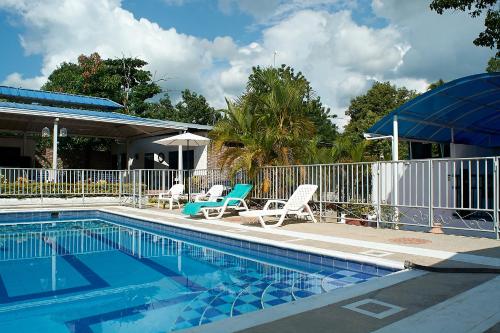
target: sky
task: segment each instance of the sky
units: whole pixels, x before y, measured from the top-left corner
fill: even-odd
[[[344,113],[352,98],[367,91],[376,79],[423,92],[430,83],[441,78],[448,81],[467,75],[483,72],[489,58],[495,53],[491,50],[474,46],[471,42],[483,28],[482,18],[471,19],[466,13],[452,12],[439,15],[429,10],[429,0],[153,0],[0,0],[0,44],[2,48],[0,67],[0,85],[39,89],[61,62],[75,62],[80,54],[100,53],[103,58],[138,57],[147,61],[149,69],[162,86],[175,99],[180,91],[187,88],[203,94],[214,108],[224,107],[226,98],[235,98],[242,93],[252,66],[274,66],[274,56],[276,65],[287,64],[302,72],[310,82],[316,93],[338,118],[336,122],[341,126],[347,121]]]

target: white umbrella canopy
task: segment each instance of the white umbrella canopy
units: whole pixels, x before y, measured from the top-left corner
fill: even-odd
[[[208,145],[210,139],[206,137],[200,136],[187,132],[185,133],[166,138],[154,141],[154,143],[159,144],[165,145],[186,146],[199,146]]]
[[[183,157],[182,146],[188,146],[188,150],[190,146],[201,146],[208,145],[210,141],[208,138],[187,132],[181,134],[166,138],[154,141],[154,143],[164,145],[175,146],[179,146],[178,161],[178,166],[179,172],[178,181],[180,184],[183,180]],[[190,188],[188,188],[188,201],[191,197]]]

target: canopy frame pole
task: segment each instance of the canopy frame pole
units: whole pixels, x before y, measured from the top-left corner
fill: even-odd
[[[396,114],[393,118],[393,126],[392,145],[392,160],[394,161],[398,161],[399,159],[399,143],[398,124],[398,117]]]
[[[396,114],[393,118],[393,125],[392,146],[392,150],[393,170],[393,188],[394,202],[395,220],[396,226],[399,221],[399,211],[398,206],[399,202],[398,198],[399,166],[398,159],[399,161],[399,143],[398,122],[398,118]]]
[[[450,143],[450,157],[455,157],[455,143],[454,132],[454,128],[451,128],[450,131],[451,142]]]
[[[57,169],[58,149],[58,126],[59,118],[55,118],[53,126],[53,142],[52,161],[52,167],[55,171]]]

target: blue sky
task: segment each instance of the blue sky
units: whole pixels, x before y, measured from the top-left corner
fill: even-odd
[[[0,43],[4,46],[0,66],[0,84],[38,88],[44,83],[52,70],[63,61],[76,61],[77,55],[98,52],[104,57],[137,56],[145,59],[156,78],[169,77],[162,85],[164,89],[174,91],[189,88],[205,95],[214,106],[223,106],[225,97],[233,98],[241,94],[252,65],[271,65],[274,51],[278,51],[277,64],[285,63],[303,72],[311,82],[315,90],[337,115],[342,115],[351,98],[367,90],[374,80],[388,80],[397,85],[422,91],[429,83],[441,78],[448,80],[482,71],[493,51],[473,46],[472,41],[482,28],[482,20],[474,20],[462,13],[452,13],[440,16],[430,11],[427,0],[404,1],[388,0],[121,0],[0,0]]]

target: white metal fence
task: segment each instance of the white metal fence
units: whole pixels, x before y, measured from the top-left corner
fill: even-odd
[[[479,158],[411,160],[407,161],[381,161],[375,162],[263,167],[254,179],[249,179],[243,172],[232,176],[225,170],[143,170],[84,170],[0,169],[0,202],[5,198],[54,197],[76,196],[86,197],[118,197],[121,203],[141,207],[155,204],[158,194],[167,191],[174,184],[181,182],[185,185],[186,201],[192,194],[207,191],[212,185],[223,184],[228,191],[235,183],[252,183],[254,187],[250,198],[255,202],[271,199],[287,199],[300,184],[316,184],[319,188],[313,198],[312,207],[324,219],[334,219],[341,222],[355,221],[379,227],[394,227],[402,225],[416,227],[440,227],[452,229],[473,230],[498,233],[499,185],[498,157]]]

